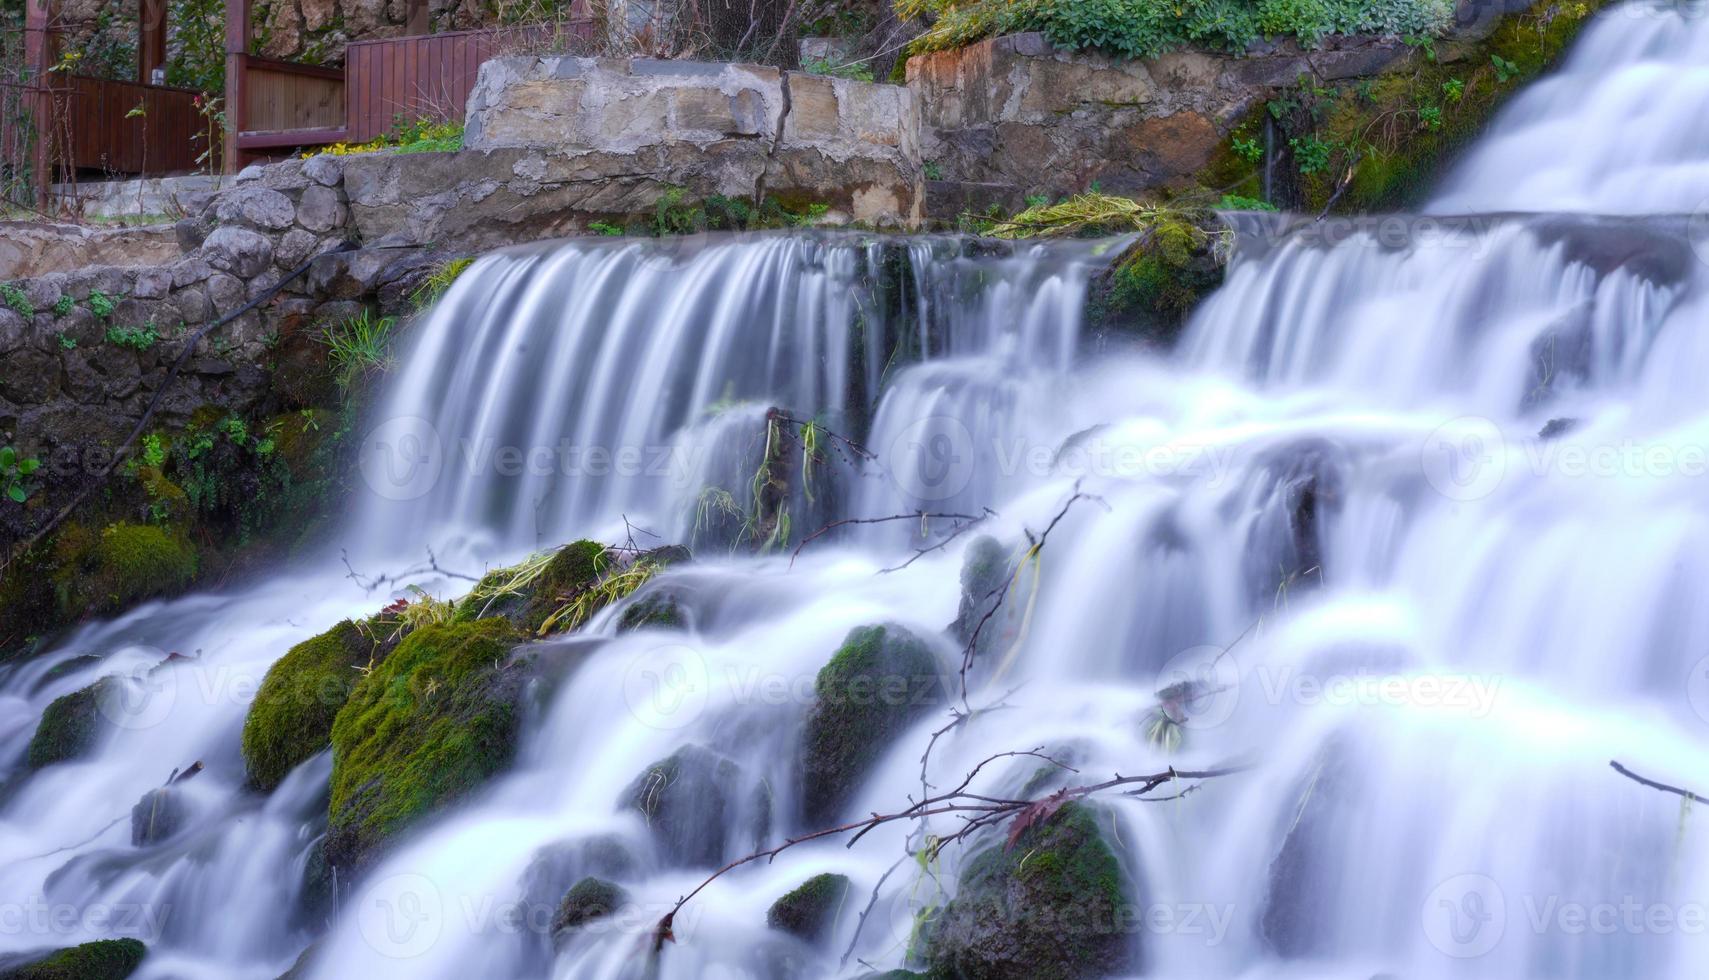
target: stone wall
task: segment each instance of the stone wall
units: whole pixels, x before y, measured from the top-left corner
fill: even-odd
[[[464,146],[475,150],[543,150],[537,161],[519,162],[517,174],[581,199],[577,208],[594,216],[645,212],[670,186],[682,187],[690,199],[717,195],[750,200],[764,195],[830,205],[828,220],[912,228],[919,223],[923,193],[917,106],[908,89],[748,65],[672,61],[545,57],[496,59],[485,64],[469,103]]]
[[[99,228],[76,224],[34,221],[0,221],[0,281],[38,276],[52,272],[93,265],[129,266],[166,264],[180,257],[180,247],[171,227],[167,225],[120,228]]]
[[[1239,55],[1184,50],[1141,61],[1057,49],[1042,34],[1028,33],[990,39],[956,50],[910,58],[905,75],[921,114],[920,148],[932,179],[930,215],[953,217],[960,209],[980,210],[979,202],[994,200],[1012,209],[1027,194],[1063,195],[1096,186],[1105,191],[1130,194],[1191,185],[1225,144],[1235,125],[1305,76],[1321,86],[1380,76],[1418,54],[1398,38],[1331,37],[1309,51],[1291,40],[1259,44]],[[1492,35],[1507,19],[1542,5],[1545,0],[1459,0],[1451,27],[1437,46],[1441,57],[1450,61]]]
[[[1131,193],[1182,185],[1207,166],[1237,121],[1303,74],[1328,82],[1378,74],[1409,54],[1411,48],[1394,39],[1332,39],[1320,50],[1302,51],[1292,41],[1239,57],[1182,51],[1139,62],[1057,49],[1040,33],[999,37],[953,51],[921,55],[908,61],[907,81],[922,111],[921,150],[934,176],[950,182],[984,183],[1053,196],[1083,190],[1095,183],[1106,192]]]

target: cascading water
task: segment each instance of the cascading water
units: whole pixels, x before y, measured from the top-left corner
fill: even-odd
[[[1082,354],[1078,320],[1088,277],[1108,248],[1080,243],[991,254],[975,242],[790,236],[526,249],[483,259],[422,324],[390,384],[350,550],[372,568],[438,547],[444,561],[488,562],[631,523],[695,545],[698,560],[664,577],[685,598],[691,629],[617,632],[613,608],[546,652],[581,662],[528,723],[517,765],[471,800],[406,838],[346,893],[306,970],[314,977],[854,976],[903,965],[916,916],[939,906],[966,851],[951,847],[930,875],[903,858],[913,826],[803,845],[718,879],[682,909],[662,956],[648,955],[657,919],[711,871],[663,850],[618,796],[647,767],[689,746],[728,763],[738,789],[694,844],[727,860],[802,830],[798,738],[816,674],[852,628],[889,620],[934,637],[957,615],[963,544],[916,554],[917,536],[883,524],[766,557],[737,557],[707,517],[709,491],[747,512],[773,409],[858,437],[877,457],[841,461],[795,499],[795,539],[832,518],[996,510],[982,529],[1016,550],[1065,515],[1024,575],[966,695],[983,712],[935,745],[927,778],[942,789],[992,753],[1049,746],[1085,777],[1251,763],[1170,802],[1111,801],[1135,902],[1132,972],[1149,976],[1700,977],[1709,882],[1700,816],[1608,769],[1616,758],[1672,784],[1708,787],[1709,621],[1693,598],[1709,577],[1709,419],[1695,395],[1708,359],[1709,237],[1695,219],[1709,152],[1692,120],[1709,108],[1709,23],[1674,6],[1617,7],[1591,28],[1562,74],[1518,98],[1424,216],[1345,223],[1243,218],[1237,260],[1172,357]],[[338,570],[274,579],[242,595],[189,597],[88,627],[4,678],[6,761],[17,774],[33,720],[52,699],[113,673],[138,693],[95,755],[12,779],[0,806],[0,894],[29,908],[156,912],[144,977],[275,977],[321,929],[292,915],[310,843],[324,825],[327,758],[311,759],[264,801],[244,792],[236,746],[248,689],[290,644],[377,603]],[[853,896],[811,948],[764,925],[771,900],[821,870],[849,875]],[[583,874],[617,875],[636,905],[554,950],[539,917]],[[896,810],[921,791],[921,752],[946,716],[933,715],[897,741],[841,813]],[[198,760],[183,828],[159,845],[131,848],[122,816],[172,769]],[[58,946],[123,930],[85,916],[65,925],[0,927],[0,951]],[[1173,740],[1154,737],[1159,693],[1183,678],[1202,683]],[[979,791],[1018,793],[1038,764],[986,770]]]

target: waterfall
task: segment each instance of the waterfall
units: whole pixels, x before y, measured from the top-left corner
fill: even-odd
[[[26,913],[0,925],[0,956],[146,931],[145,977],[276,978],[313,939],[308,977],[853,977],[903,966],[916,920],[942,905],[969,851],[951,846],[928,874],[903,858],[911,826],[804,844],[719,878],[683,907],[661,957],[648,955],[658,919],[711,871],[667,854],[618,796],[648,766],[691,746],[737,772],[741,793],[696,828],[698,847],[734,860],[761,838],[801,832],[800,733],[818,672],[853,628],[899,622],[953,663],[966,534],[937,549],[949,519],[876,525],[756,556],[708,527],[708,493],[744,498],[776,412],[819,423],[861,447],[791,499],[795,541],[834,519],[991,511],[980,528],[1018,559],[1050,528],[1036,563],[1023,562],[1001,637],[968,680],[973,718],[934,744],[935,713],[896,741],[841,810],[846,819],[902,807],[923,781],[951,785],[993,753],[1049,747],[1085,777],[1251,764],[1166,803],[1112,798],[1124,871],[1143,914],[1129,932],[1136,976],[1698,978],[1708,962],[1709,847],[1697,808],[1613,773],[1616,758],[1666,783],[1709,788],[1709,618],[1695,591],[1709,583],[1709,415],[1698,392],[1709,366],[1709,228],[1694,215],[1709,192],[1709,24],[1691,7],[1636,2],[1608,10],[1560,70],[1515,99],[1421,214],[1359,219],[1242,216],[1233,267],[1170,354],[1092,351],[1081,325],[1090,280],[1121,243],[1000,244],[962,238],[800,233],[651,242],[564,242],[483,257],[409,334],[364,447],[364,485],[343,541],[356,568],[382,570],[435,553],[472,569],[576,538],[648,533],[694,544],[697,560],[663,573],[688,602],[692,629],[618,631],[616,607],[543,650],[577,667],[529,715],[515,767],[401,840],[319,920],[295,912],[313,841],[325,828],[327,756],[310,759],[266,799],[245,790],[237,737],[253,687],[290,644],[383,603],[332,561],[311,561],[248,589],[155,603],[72,633],[51,652],[0,675],[0,739],[10,776],[0,797],[0,892]],[[110,674],[133,695],[90,757],[28,773],[21,763],[34,721],[52,700]],[[565,888],[619,854],[633,909],[554,948],[545,928]],[[853,890],[822,943],[808,945],[766,927],[767,906],[812,874],[847,874]],[[130,805],[194,760],[181,830],[160,844],[130,845]],[[1153,736],[1159,693],[1186,678],[1210,681],[1179,722],[1179,745]],[[1039,766],[1027,758],[988,767],[977,788],[1017,793]],[[83,912],[97,908],[157,917],[129,933]],[[425,572],[416,581],[448,595],[463,587]]]

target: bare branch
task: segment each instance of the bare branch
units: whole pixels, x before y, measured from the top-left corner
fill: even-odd
[[[1611,761],[1610,765],[1615,771],[1640,784],[1664,792],[1679,796],[1689,801],[1701,800],[1706,797],[1693,791],[1659,782],[1637,774],[1617,761]]]

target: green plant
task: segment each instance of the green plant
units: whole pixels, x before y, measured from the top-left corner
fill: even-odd
[[[1236,155],[1250,163],[1256,164],[1263,158],[1264,150],[1260,141],[1255,138],[1237,138],[1233,140],[1233,149]]]
[[[33,304],[19,287],[11,283],[0,284],[0,301],[27,320],[34,317],[35,311]]]
[[[76,339],[68,336],[65,333],[61,332],[56,334],[56,339],[60,347],[64,350],[75,350],[78,345]]]
[[[617,225],[602,221],[594,221],[589,224],[588,229],[592,234],[608,237],[619,237],[624,235],[624,229]]]
[[[864,61],[841,63],[829,58],[811,58],[803,61],[801,69],[810,74],[829,76],[867,82],[874,82],[874,76],[869,64]]]
[[[40,467],[40,460],[33,458],[22,458],[13,446],[0,446],[0,492],[14,503],[22,504],[29,498],[30,490],[25,487],[25,479],[35,473]]]
[[[1442,87],[1444,97],[1448,102],[1455,103],[1462,101],[1465,93],[1465,82],[1458,78],[1453,78],[1443,82]]]
[[[1289,142],[1294,152],[1296,163],[1300,173],[1307,176],[1319,173],[1328,169],[1335,147],[1332,143],[1324,140],[1315,135],[1291,138]]]
[[[1228,211],[1254,211],[1277,212],[1277,208],[1268,202],[1259,199],[1230,194],[1224,194],[1217,206],[1217,210]]]
[[[359,314],[324,328],[319,339],[327,347],[335,378],[341,388],[348,389],[362,376],[385,371],[390,361],[389,345],[396,319],[389,317],[380,317],[365,309]]]
[[[116,307],[116,300],[101,290],[94,290],[89,295],[87,301],[89,308],[97,318],[106,319],[111,317]]]
[[[1166,3],[1159,0],[895,0],[896,13],[904,20],[923,19],[933,25],[910,45],[909,53],[957,48],[987,37],[1027,31],[1043,31],[1059,48],[1096,49],[1127,58],[1146,59],[1189,45],[1237,53],[1261,37],[1293,37],[1309,48],[1334,35],[1376,34],[1431,39],[1447,30],[1452,24],[1453,4],[1444,0],[1184,0]]]
[[[1442,128],[1443,122],[1442,108],[1435,106],[1422,106],[1418,111],[1421,124],[1426,128],[1432,131],[1438,131]]]
[[[163,443],[158,434],[151,433],[143,436],[141,453],[138,457],[143,465],[156,468],[162,467],[166,461],[166,455]]]
[[[63,317],[71,313],[74,308],[74,302],[70,296],[62,294],[52,307],[52,312],[57,316]]]
[[[473,264],[474,258],[460,257],[448,261],[439,267],[425,279],[412,295],[412,302],[418,310],[427,308],[437,303],[449,290],[459,276]]]
[[[106,341],[118,346],[141,351],[151,349],[160,339],[158,331],[152,319],[149,323],[139,327],[108,326],[105,336]]]
[[[1491,62],[1496,73],[1499,84],[1505,84],[1522,74],[1522,69],[1516,63],[1505,58],[1498,54],[1493,54]]]
[[[936,161],[925,161],[923,168],[924,177],[929,180],[943,180],[943,175],[941,165]]]

